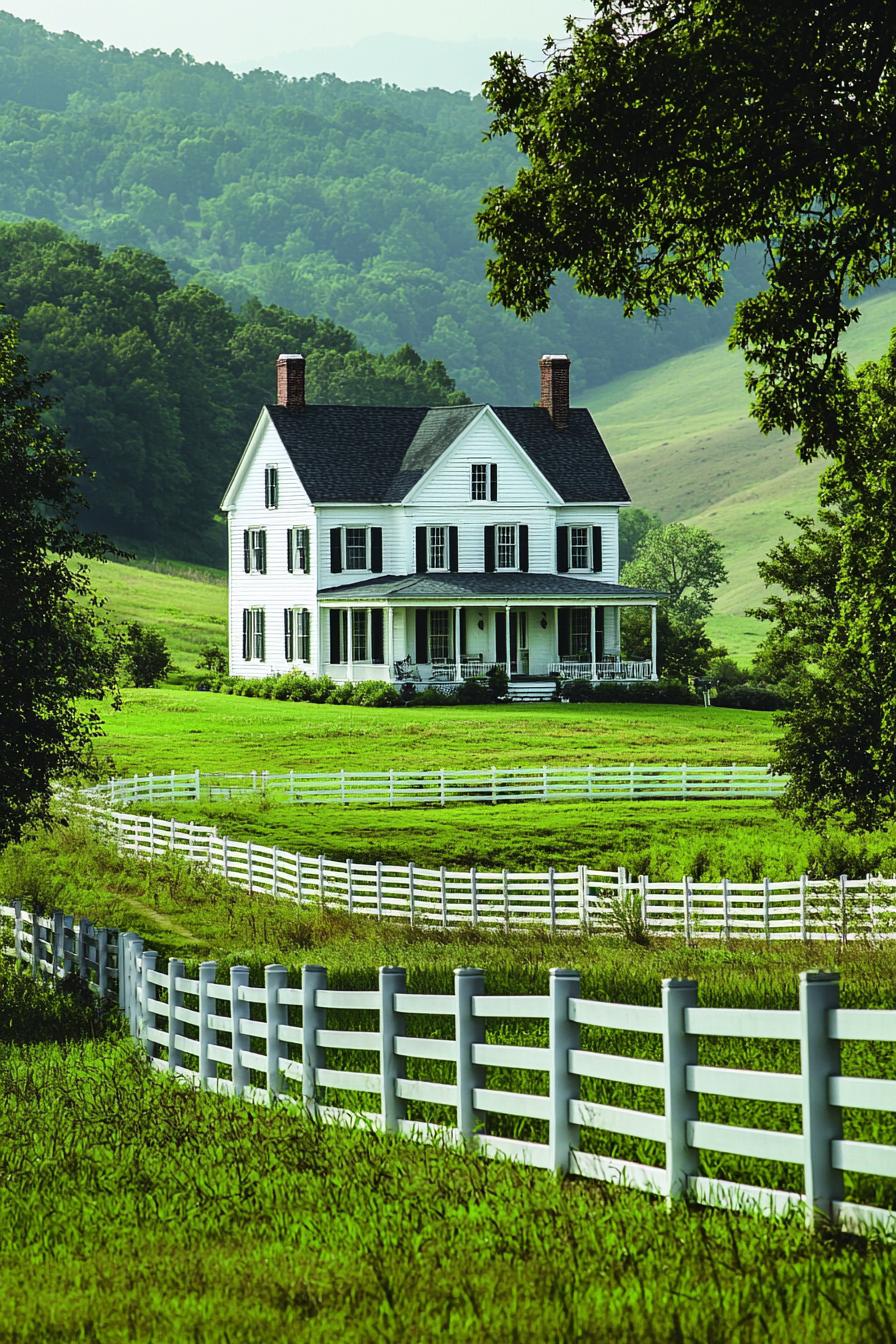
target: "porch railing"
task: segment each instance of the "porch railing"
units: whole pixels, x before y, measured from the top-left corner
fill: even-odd
[[[614,658],[597,660],[593,665],[590,661],[562,660],[549,664],[549,674],[558,675],[565,680],[647,680],[653,677],[653,663],[649,660],[623,660]]]

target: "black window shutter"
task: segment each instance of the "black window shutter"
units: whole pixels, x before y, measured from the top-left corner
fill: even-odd
[[[456,573],[459,569],[459,531],[457,526],[451,526],[449,529],[449,571]]]
[[[507,646],[506,613],[502,611],[495,612],[495,634],[496,662],[502,663],[506,662],[507,652]]]
[[[384,613],[382,609],[373,608],[370,613],[371,633],[371,661],[377,664],[382,664],[384,660]]]
[[[520,571],[527,572],[529,568],[529,546],[528,525],[520,524],[518,530],[519,554],[519,567]]]
[[[570,656],[571,651],[570,645],[571,639],[571,621],[569,608],[558,608],[558,634],[559,656],[564,657]]]
[[[265,610],[262,609],[257,612],[257,617],[260,640],[260,646],[259,657],[263,662],[265,658]]]
[[[303,536],[303,573],[310,573],[311,562],[310,551],[310,529],[302,528]]]
[[[331,573],[342,573],[342,528],[332,528],[330,531],[330,567]]]
[[[490,463],[490,501],[496,501],[498,497],[498,468],[496,463]]]
[[[337,609],[330,609],[329,618],[329,628],[330,662],[339,663],[343,662],[341,647],[341,612]]]
[[[595,610],[595,630],[596,642],[595,657],[598,661],[603,658],[604,636],[604,607],[597,607]]]
[[[427,539],[427,528],[419,525],[416,529],[415,545],[416,549],[415,564],[416,572],[421,573],[427,572],[428,568]]]
[[[243,623],[243,660],[248,661],[251,657],[251,613],[249,609],[243,609],[242,617]]]
[[[569,570],[569,530],[567,526],[557,526],[556,533],[557,573],[567,573]]]
[[[287,552],[287,568],[289,573],[294,572],[294,531],[291,527],[286,530]]]
[[[259,573],[266,574],[266,530],[261,530],[259,535],[260,547],[260,560]]]
[[[293,636],[293,614],[291,609],[284,609],[284,645],[285,657],[287,661],[293,661],[293,656],[294,643]]]
[[[484,527],[484,569],[486,573],[491,573],[495,572],[495,525]]]
[[[602,545],[602,529],[599,525],[592,528],[592,570],[597,573],[603,569]]]
[[[381,573],[383,570],[383,531],[382,527],[377,526],[370,529],[370,571],[376,573]]]
[[[249,530],[245,529],[243,534],[244,540],[244,572],[249,573],[251,569],[250,536]]]
[[[416,659],[418,663],[429,663],[428,635],[428,609],[416,608]]]

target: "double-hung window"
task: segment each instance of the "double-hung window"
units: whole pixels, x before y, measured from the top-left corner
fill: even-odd
[[[448,529],[444,526],[431,526],[428,530],[428,570],[448,570],[447,533]]]
[[[368,570],[368,529],[363,527],[345,527],[345,570]]]
[[[303,609],[285,608],[284,613],[284,649],[286,661],[310,662],[310,611]]]
[[[571,526],[569,530],[570,544],[570,568],[574,570],[591,570],[591,529],[586,526]]]
[[[591,618],[590,611],[586,608],[573,608],[570,614],[570,632],[571,654],[576,657],[590,657],[592,652],[590,647],[591,639]]]
[[[266,573],[266,534],[265,529],[246,529],[243,534],[244,544],[244,568],[246,573]]]
[[[279,497],[279,490],[278,467],[269,465],[265,469],[265,507],[269,509],[273,509],[278,507]]]
[[[472,463],[471,467],[470,488],[470,497],[472,501],[498,500],[498,468],[497,463]]]
[[[369,610],[356,608],[352,615],[352,655],[355,662],[369,662]]]
[[[308,527],[294,527],[287,530],[287,566],[289,573],[310,573],[310,535]]]
[[[496,528],[496,566],[498,570],[513,570],[518,567],[517,558],[517,526],[512,524],[508,525],[500,524]]]
[[[265,612],[263,608],[249,608],[243,610],[243,657],[245,661],[264,661],[265,655]]]
[[[429,651],[431,660],[450,659],[450,612],[446,609],[429,609]]]

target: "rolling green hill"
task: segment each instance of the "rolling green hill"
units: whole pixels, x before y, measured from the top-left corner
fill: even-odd
[[[779,536],[789,530],[785,512],[814,513],[818,475],[822,464],[801,465],[790,442],[783,436],[763,436],[749,416],[749,398],[744,386],[744,359],[721,342],[616,379],[586,393],[583,399],[593,412],[636,505],[656,511],[667,521],[680,520],[707,528],[724,543],[730,580],[721,594],[711,628],[714,635],[741,658],[751,653],[763,633],[760,625],[743,614],[761,599],[764,591],[755,566]],[[862,303],[862,317],[844,343],[854,365],[884,354],[896,319],[896,294],[884,293]]]

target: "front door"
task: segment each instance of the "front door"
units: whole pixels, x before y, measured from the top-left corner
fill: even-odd
[[[511,674],[528,671],[528,645],[526,612],[510,611],[510,666]],[[496,662],[504,666],[507,660],[506,621],[506,613],[498,610],[495,614],[495,640]]]

